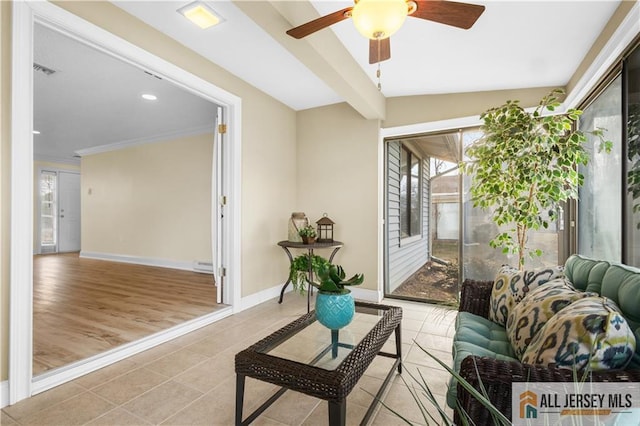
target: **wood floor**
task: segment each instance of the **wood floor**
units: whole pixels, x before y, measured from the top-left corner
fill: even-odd
[[[211,275],[178,270],[80,258],[77,253],[34,256],[33,333],[33,376],[55,368],[77,361],[149,335],[211,312],[226,306],[216,304],[216,289]]]

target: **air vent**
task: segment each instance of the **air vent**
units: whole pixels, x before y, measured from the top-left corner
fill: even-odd
[[[36,63],[33,63],[33,67],[34,71],[39,72],[41,72],[46,75],[49,76],[57,72],[56,71],[52,69]]]

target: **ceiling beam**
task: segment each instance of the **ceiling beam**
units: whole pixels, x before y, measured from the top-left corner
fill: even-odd
[[[295,26],[319,17],[318,11],[307,1],[248,1],[237,0],[233,3],[323,81],[366,119],[374,119],[385,120],[385,98],[331,30],[325,29],[299,40],[286,35],[286,31]]]

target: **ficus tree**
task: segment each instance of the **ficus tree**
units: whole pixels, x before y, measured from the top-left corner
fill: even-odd
[[[502,230],[489,242],[492,248],[502,248],[503,253],[518,254],[518,268],[523,269],[526,255],[541,256],[543,250],[527,247],[529,231],[549,227],[550,222],[557,219],[558,204],[578,197],[578,187],[583,184],[584,176],[578,172],[577,165],[587,165],[590,156],[584,146],[587,139],[586,133],[578,130],[575,123],[583,112],[576,109],[570,109],[563,114],[553,114],[554,110],[560,105],[559,97],[565,93],[562,89],[555,89],[542,99],[534,111],[528,111],[519,105],[519,101],[508,101],[501,106],[492,108],[481,114],[483,136],[466,149],[468,160],[462,164],[463,171],[472,176],[470,191],[473,206],[492,210],[491,220]],[[599,150],[611,151],[612,143],[604,139],[602,129],[595,129],[589,133],[599,138]]]

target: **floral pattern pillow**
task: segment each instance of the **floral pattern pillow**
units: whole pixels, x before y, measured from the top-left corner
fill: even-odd
[[[634,334],[614,302],[604,297],[588,297],[576,301],[553,316],[534,337],[522,357],[522,363],[546,365],[554,364],[558,367],[580,370],[588,367],[593,371],[625,368],[635,352],[636,342]]]
[[[577,291],[566,278],[558,278],[529,292],[513,309],[510,313],[506,324],[507,336],[517,357],[521,360],[525,351],[536,334],[547,322],[553,316],[577,300],[587,297],[598,297],[597,293]]]
[[[489,319],[501,325],[506,325],[509,314],[518,303],[532,290],[547,282],[564,276],[564,268],[560,266],[555,267],[521,271],[505,264],[499,269],[494,282],[490,302]]]

